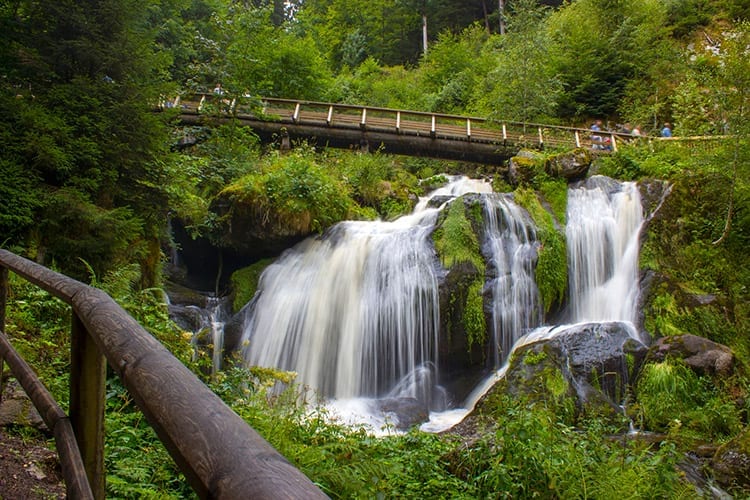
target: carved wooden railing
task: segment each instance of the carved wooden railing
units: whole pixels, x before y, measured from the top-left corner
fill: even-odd
[[[283,457],[104,292],[57,273],[0,248],[0,374],[5,360],[54,435],[69,498],[103,498],[105,485],[104,454],[105,359],[120,379],[198,496],[202,498],[293,498],[304,499],[327,498],[320,489]],[[9,270],[67,303],[72,309],[71,339],[70,416],[65,414],[33,372],[12,347],[4,332]]]

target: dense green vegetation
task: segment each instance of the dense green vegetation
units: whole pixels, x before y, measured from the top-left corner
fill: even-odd
[[[485,435],[476,441],[418,432],[380,439],[327,421],[324,410],[307,411],[294,403],[293,391],[272,397],[266,390],[281,375],[232,367],[205,382],[330,495],[337,498],[408,497],[678,497],[695,495],[674,465],[698,442],[725,443],[747,425],[750,312],[750,169],[750,6],[744,0],[578,0],[569,2],[509,0],[502,14],[495,2],[319,0],[232,2],[221,0],[102,1],[14,0],[0,3],[0,245],[106,290],[197,374],[208,360],[193,358],[188,335],[170,322],[160,289],[169,216],[181,219],[190,235],[223,245],[223,220],[214,207],[221,196],[243,203],[266,219],[307,232],[320,232],[344,217],[390,219],[411,209],[416,195],[440,184],[440,172],[483,171],[481,167],[326,151],[306,144],[287,156],[267,152],[250,130],[236,126],[177,128],[170,123],[172,114],[152,112],[162,97],[211,89],[220,81],[227,95],[276,96],[471,114],[493,118],[581,125],[599,117],[612,129],[627,122],[654,136],[665,121],[673,122],[675,135],[729,134],[723,139],[690,146],[677,142],[625,148],[595,164],[596,172],[627,180],[663,179],[671,184],[671,195],[649,227],[640,265],[656,277],[644,302],[645,328],[655,337],[692,332],[729,346],[739,361],[731,379],[695,374],[677,360],[648,364],[633,389],[631,416],[639,427],[666,435],[659,445],[605,438],[612,429],[597,418],[570,420],[570,403],[553,390],[546,402],[497,397],[486,405]],[[107,494],[114,498],[184,498],[192,494],[121,384],[113,379],[107,385]],[[67,400],[69,311],[60,302],[14,278],[6,331],[64,406]],[[546,310],[565,300],[565,241],[557,226],[565,221],[564,182],[535,171],[530,185],[512,186],[497,174],[495,188],[513,193],[540,226],[539,285]],[[473,211],[456,202],[435,243],[447,264],[476,261],[476,240],[469,255],[456,241],[467,236]],[[465,299],[469,334],[479,341],[481,281],[470,282]],[[187,136],[197,142],[188,148],[178,143]],[[253,289],[236,290],[243,302]]]

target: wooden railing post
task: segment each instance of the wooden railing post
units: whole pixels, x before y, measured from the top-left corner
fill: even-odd
[[[5,321],[7,301],[8,281],[9,272],[7,268],[3,266],[0,266],[0,332],[5,332]],[[4,384],[4,369],[5,361],[2,355],[0,355],[0,402],[2,402],[2,395]]]
[[[105,488],[104,457],[104,417],[106,362],[104,357],[76,313],[72,313],[71,337],[70,413],[70,418],[76,437],[88,479],[94,498],[103,500]]]
[[[7,302],[8,282],[9,272],[7,268],[3,266],[0,266],[0,331],[5,331],[5,326],[6,308]]]

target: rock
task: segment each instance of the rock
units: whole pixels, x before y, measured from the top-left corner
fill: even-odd
[[[182,329],[191,332],[195,332],[201,329],[204,321],[202,310],[198,306],[168,305],[169,318],[178,325]]]
[[[649,357],[658,362],[664,361],[668,357],[676,357],[683,360],[685,364],[701,375],[715,375],[726,376],[732,373],[734,365],[734,355],[728,347],[705,338],[690,334],[685,334],[659,338],[650,350]]]
[[[620,322],[586,323],[558,327],[540,335],[540,339],[517,348],[512,355],[502,384],[511,394],[524,395],[539,399],[551,397],[558,398],[565,395],[575,397],[579,408],[586,408],[601,413],[619,412],[630,382],[645,358],[648,349],[636,336],[632,324]]]
[[[271,211],[254,203],[252,199],[244,199],[228,190],[218,195],[212,203],[210,210],[217,214],[217,218],[220,222],[220,227],[217,232],[220,236],[219,245],[251,258],[264,258],[278,255],[284,250],[293,246],[314,233],[312,215],[308,212],[303,212],[292,217]]]
[[[721,446],[713,457],[712,464],[715,480],[721,485],[725,487],[750,487],[750,427],[746,427],[738,436]]]
[[[518,154],[509,160],[508,179],[511,186],[515,187],[521,184],[527,184],[541,171],[544,160],[544,156],[539,153],[528,150],[521,150]]]
[[[397,430],[405,431],[414,426],[429,420],[429,410],[425,404],[416,398],[401,397],[399,398],[390,398],[377,401],[378,410],[383,413],[390,415],[392,419],[391,421]]]
[[[545,171],[550,175],[554,177],[562,177],[569,180],[580,179],[586,175],[592,162],[591,153],[586,149],[582,148],[578,148],[571,151],[555,155],[548,158],[545,163]]]
[[[47,431],[47,428],[42,418],[27,395],[15,380],[9,380],[3,389],[2,399],[0,403],[0,426],[15,425],[20,425],[29,426],[42,431]]]

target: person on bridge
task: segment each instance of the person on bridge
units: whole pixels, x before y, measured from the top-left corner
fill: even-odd
[[[669,122],[665,122],[663,127],[661,131],[661,136],[667,138],[673,137],[671,129],[671,126]]]
[[[214,87],[213,93],[216,95],[223,95],[224,91],[223,91],[221,83],[217,83],[215,89]]]
[[[592,145],[592,149],[605,149],[604,143],[602,144],[603,140],[602,136],[596,134],[592,134],[591,137]],[[602,120],[596,120],[591,126],[591,130],[594,132],[598,132],[602,131]]]

